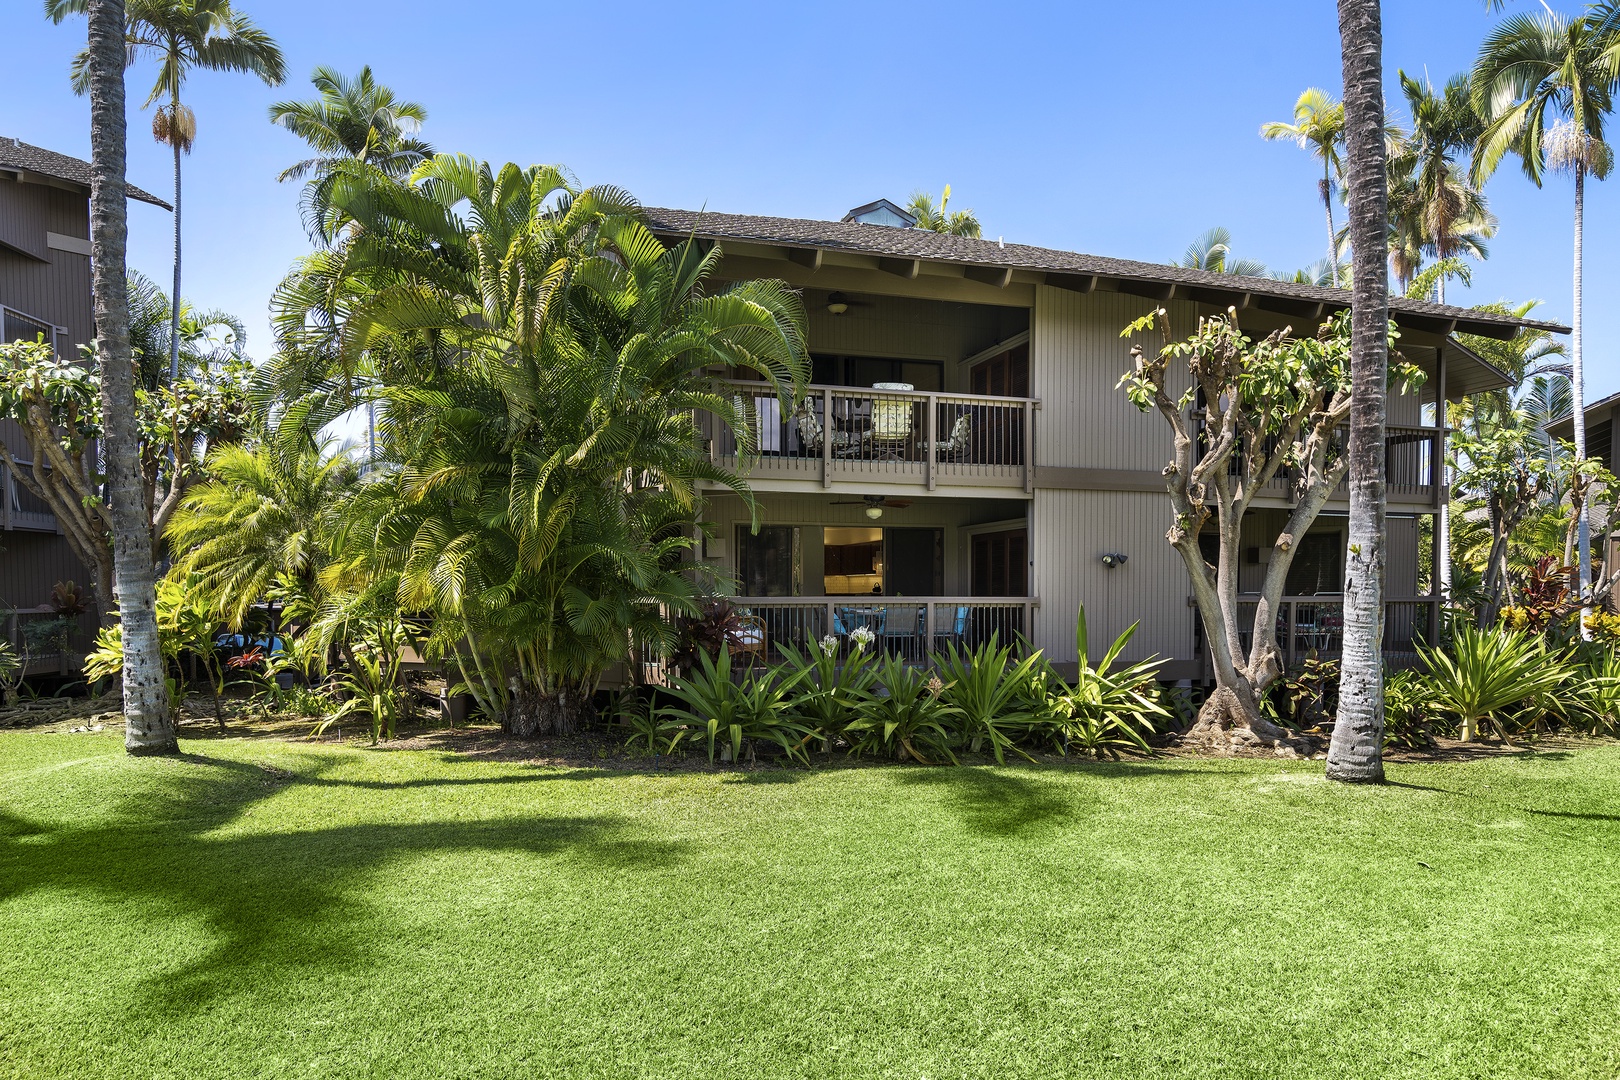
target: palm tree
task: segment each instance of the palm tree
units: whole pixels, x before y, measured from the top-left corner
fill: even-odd
[[[917,219],[915,227],[949,235],[976,238],[981,237],[981,226],[972,209],[949,212],[948,205],[951,194],[950,184],[945,184],[938,208],[936,210],[930,193],[920,190],[913,192],[905,209]]]
[[[443,154],[421,164],[405,184],[364,163],[344,162],[334,170],[330,245],[307,259],[275,298],[283,355],[304,358],[268,373],[297,402],[325,395],[333,403],[308,409],[315,418],[370,400],[381,400],[379,468],[361,485],[333,539],[341,557],[323,575],[331,618],[384,584],[409,609],[434,613],[433,649],[460,663],[489,711],[515,734],[570,730],[584,716],[603,668],[628,655],[632,641],[668,633],[656,611],[693,609],[694,584],[680,573],[699,485],[718,483],[751,500],[744,482],[703,453],[695,418],[703,413],[732,428],[746,447],[753,436],[748,407],[707,375],[714,367],[754,370],[790,404],[808,377],[801,300],[781,282],[752,281],[710,291],[720,253],[688,242],[668,250],[645,228],[633,199],[615,189],[579,189],[559,167],[503,168]],[[499,675],[516,671],[516,690]]]
[[[154,110],[152,129],[154,139],[172,149],[174,174],[174,263],[172,292],[170,378],[179,379],[182,209],[181,155],[190,152],[196,136],[196,120],[193,111],[181,101],[181,90],[191,69],[244,72],[256,75],[269,85],[277,85],[284,80],[284,62],[278,45],[246,16],[232,9],[230,0],[129,0],[126,9],[126,58],[131,65],[144,54],[158,60],[158,75],[142,107],[167,99]],[[46,0],[46,13],[58,24],[71,14],[84,13],[89,0]],[[82,94],[88,82],[87,54],[81,54],[74,62],[74,85]]]
[[[92,279],[101,385],[108,500],[111,504],[117,597],[125,654],[122,678],[126,752],[132,754],[175,754],[179,749],[168,705],[163,660],[158,637],[150,528],[146,518],[133,368],[130,355],[126,269],[127,223],[126,193],[125,14],[121,0],[87,0],[88,30],[86,77],[91,106],[92,182],[91,207]]]
[[[1473,147],[1484,127],[1472,103],[1468,75],[1455,76],[1438,92],[1426,79],[1422,83],[1400,72],[1398,76],[1412,116],[1412,130],[1398,141],[1390,171],[1411,177],[1411,212],[1422,244],[1436,261],[1484,251],[1480,243],[1494,233],[1495,222],[1485,209],[1483,198],[1462,173],[1455,160],[1459,151]],[[1437,302],[1444,303],[1444,276],[1437,283]]]
[[[270,119],[305,141],[317,153],[281,171],[278,181],[298,180],[313,174],[313,182],[306,197],[306,212],[317,220],[329,204],[332,168],[335,161],[352,160],[372,164],[390,176],[403,177],[434,153],[431,147],[416,136],[427,117],[427,108],[416,102],[398,100],[393,90],[375,80],[370,66],[363,67],[355,78],[348,78],[330,66],[316,67],[311,79],[320,96],[314,100],[278,102],[269,108]]]
[[[1603,122],[1611,109],[1620,45],[1613,5],[1604,5],[1581,19],[1550,12],[1515,16],[1503,22],[1484,42],[1472,73],[1474,106],[1487,121],[1473,153],[1472,180],[1481,185],[1510,153],[1519,157],[1525,175],[1539,186],[1547,169],[1572,172],[1574,179],[1573,298],[1571,353],[1574,440],[1577,463],[1586,459],[1582,322],[1584,195],[1586,177],[1605,178],[1614,158],[1603,138]],[[1582,634],[1591,608],[1590,510],[1583,504],[1578,515],[1576,549],[1578,590],[1582,600]]]
[[[209,479],[189,490],[165,534],[182,573],[198,575],[196,585],[217,616],[238,629],[253,605],[264,600],[274,589],[293,594],[312,608],[332,521],[355,477],[352,462],[342,455],[327,453],[327,447],[295,445],[290,451],[269,440],[250,445],[229,444],[211,451],[205,464]]]
[[[1213,273],[1258,277],[1266,276],[1268,268],[1257,260],[1233,258],[1231,252],[1231,236],[1229,230],[1216,225],[1199,236],[1189,245],[1176,265]]]
[[[1344,105],[1320,88],[1308,88],[1298,98],[1294,107],[1294,123],[1268,122],[1261,126],[1260,135],[1267,140],[1291,140],[1303,149],[1309,149],[1323,164],[1323,175],[1318,185],[1326,216],[1328,242],[1328,260],[1337,271],[1338,252],[1333,222],[1332,201],[1335,175],[1343,169],[1339,149],[1345,138],[1346,120]]]
[[[1384,775],[1382,753],[1384,718],[1382,658],[1385,521],[1385,419],[1388,361],[1387,172],[1382,77],[1381,14],[1379,0],[1338,0],[1345,94],[1344,109],[1352,265],[1351,411],[1348,455],[1350,496],[1339,707],[1332,734],[1326,768],[1327,778],[1352,782],[1381,782]]]

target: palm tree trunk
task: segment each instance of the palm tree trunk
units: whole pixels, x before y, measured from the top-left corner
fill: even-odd
[[[1575,455],[1577,466],[1586,459],[1586,434],[1584,412],[1583,322],[1583,244],[1584,222],[1584,164],[1577,164],[1575,172],[1573,263],[1573,309],[1571,341],[1573,426]],[[1590,640],[1591,633],[1586,624],[1591,614],[1591,549],[1589,500],[1582,500],[1578,513],[1576,544],[1577,582],[1580,603],[1580,632],[1583,639]]]
[[[1383,780],[1382,741],[1384,724],[1382,664],[1383,613],[1382,592],[1385,561],[1385,432],[1388,306],[1387,267],[1383,253],[1387,214],[1387,189],[1382,88],[1380,0],[1338,0],[1343,68],[1352,259],[1352,404],[1350,413],[1349,460],[1350,497],[1339,709],[1333,729],[1326,769],[1328,779],[1375,783]]]
[[[171,139],[174,161],[174,202],[173,219],[174,225],[173,276],[170,339],[170,377],[171,385],[179,380],[179,328],[181,307],[182,187],[181,163],[182,139],[176,133]],[[179,123],[179,101],[176,93],[171,100],[171,115],[175,124]]]
[[[92,0],[88,3],[92,158],[91,228],[94,305],[103,412],[108,501],[112,520],[116,590],[125,656],[123,680],[126,751],[132,754],[178,753],[178,746],[168,704],[156,620],[151,536],[145,506],[129,336],[126,270],[127,227],[125,70],[125,13],[123,0]]]
[[[1331,205],[1332,189],[1330,162],[1324,156],[1324,176],[1321,182],[1321,192],[1325,209],[1328,240],[1328,257],[1333,276],[1333,285],[1338,286],[1338,275],[1337,244]]]

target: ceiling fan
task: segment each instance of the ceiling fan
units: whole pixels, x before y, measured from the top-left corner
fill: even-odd
[[[868,495],[859,500],[840,500],[832,502],[831,505],[865,505],[865,516],[873,520],[880,518],[884,509],[892,509],[901,510],[907,508],[911,505],[911,500],[896,499],[881,495]]]
[[[851,299],[847,294],[835,291],[828,294],[826,306],[827,311],[833,315],[842,315],[851,307],[872,306],[871,302]]]

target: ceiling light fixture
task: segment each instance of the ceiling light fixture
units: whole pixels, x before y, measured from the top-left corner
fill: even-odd
[[[829,294],[826,308],[829,313],[836,316],[844,314],[848,309],[848,303],[842,293],[836,292]]]
[[[870,505],[865,508],[864,513],[867,518],[874,521],[880,519],[883,513],[883,509],[881,505]]]

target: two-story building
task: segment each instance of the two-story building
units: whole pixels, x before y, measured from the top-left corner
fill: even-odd
[[[12,139],[0,137],[0,340],[7,342],[45,338],[61,357],[77,357],[77,347],[94,339],[90,260],[89,200],[91,176],[90,163]],[[73,552],[50,509],[0,463],[0,609],[9,613],[45,610],[56,582],[73,580],[88,591],[94,579]],[[0,419],[0,439],[23,468],[33,466],[30,450],[17,424]],[[169,204],[131,185],[128,197],[167,209]],[[7,616],[7,636],[17,635],[17,616]]]
[[[741,499],[713,491],[703,515],[709,529],[699,557],[737,577],[740,605],[758,617],[769,642],[801,642],[866,625],[893,650],[919,657],[932,645],[1021,632],[1059,661],[1072,658],[1075,609],[1084,604],[1095,641],[1141,621],[1128,655],[1169,657],[1165,678],[1203,678],[1203,646],[1185,567],[1164,538],[1172,517],[1161,471],[1171,458],[1171,436],[1161,416],[1137,412],[1116,385],[1131,363],[1121,329],[1158,305],[1166,309],[1178,334],[1191,332],[1198,316],[1235,307],[1251,336],[1287,325],[1304,334],[1350,302],[1346,291],[944,235],[909,227],[903,211],[882,199],[833,222],[650,208],[648,220],[668,240],[691,236],[723,246],[721,274],[730,279],[780,278],[804,291],[814,375],[806,406],[791,417],[764,391],[751,395],[760,418],[759,454],[747,460],[723,433],[710,439],[715,459],[741,465],[761,507],[762,524],[753,530]],[[1429,375],[1419,395],[1392,395],[1389,407],[1389,652],[1410,653],[1414,639],[1434,632],[1439,607],[1432,583],[1420,579],[1420,527],[1445,501],[1435,403],[1507,384],[1506,376],[1456,341],[1455,332],[1506,338],[1528,324],[1564,333],[1564,327],[1397,298],[1390,303],[1405,355]],[[1290,656],[1337,651],[1347,498],[1342,491],[1298,547],[1278,636]],[[1291,496],[1280,480],[1254,513],[1244,566],[1256,591]]]

